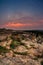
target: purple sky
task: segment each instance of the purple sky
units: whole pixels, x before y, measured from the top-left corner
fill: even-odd
[[[39,30],[43,30],[43,0],[0,0],[0,28],[8,28],[16,30],[30,30],[34,29],[34,30],[38,29]]]

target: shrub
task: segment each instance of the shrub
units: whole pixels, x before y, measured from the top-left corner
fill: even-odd
[[[11,48],[13,49],[19,45],[20,45],[20,42],[14,40],[13,42],[12,40],[12,43],[10,45]]]

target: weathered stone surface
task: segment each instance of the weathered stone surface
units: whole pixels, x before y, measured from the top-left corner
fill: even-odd
[[[35,33],[35,34],[31,32],[27,34],[27,33],[22,33],[21,35],[20,33],[14,33],[14,34],[6,34],[6,35],[4,34],[2,36],[0,35],[0,65],[41,65],[41,61],[43,61],[43,36],[39,34],[39,35]],[[2,52],[6,50],[3,50],[3,49],[7,49],[7,52]],[[14,44],[14,45],[12,45],[12,47],[9,45]],[[14,47],[13,49],[12,47]],[[15,42],[16,41],[16,43]],[[8,50],[10,50],[8,51]],[[5,35],[5,36],[4,35]],[[7,37],[7,38],[6,38]],[[1,46],[2,46],[2,47]],[[3,48],[3,49],[2,49]]]
[[[14,49],[15,52],[25,52],[29,51],[25,48],[26,47],[21,45]]]

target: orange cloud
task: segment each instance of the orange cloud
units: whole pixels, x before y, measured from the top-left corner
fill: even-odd
[[[22,23],[12,23],[14,22],[10,23],[10,22],[6,24],[5,23],[5,27],[21,27],[28,26],[32,26],[32,24],[28,24]]]
[[[12,28],[13,29],[14,28],[14,29],[33,29],[33,28],[36,29],[36,28],[42,28],[43,27],[43,20],[40,20],[35,22],[34,21],[30,21],[30,20],[29,21],[26,21],[26,22],[21,20],[21,21],[8,22],[9,23],[3,24],[3,25],[0,25],[0,29],[1,27],[5,27],[5,28]],[[27,23],[26,23],[27,22]]]

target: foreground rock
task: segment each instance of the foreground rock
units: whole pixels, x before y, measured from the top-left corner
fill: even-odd
[[[42,33],[41,35],[38,33],[37,33],[27,32],[29,33],[25,32],[21,33],[21,34],[18,32],[14,32],[12,33],[11,33],[7,34],[9,33],[5,34],[3,33],[2,37],[0,34],[0,65],[43,65],[43,37]],[[11,31],[10,30],[10,32],[11,32]]]
[[[12,58],[9,58],[5,57],[0,60],[0,65],[16,65],[14,64],[19,65],[40,65],[40,64],[36,59],[36,61],[29,58],[30,57],[24,56],[18,56],[18,55]]]

